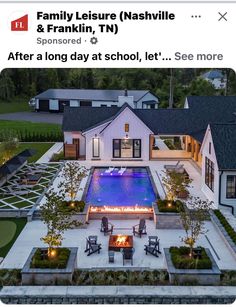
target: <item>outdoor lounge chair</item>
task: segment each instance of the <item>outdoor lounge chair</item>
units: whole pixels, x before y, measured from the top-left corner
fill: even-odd
[[[119,171],[118,170],[118,174],[123,175],[123,174],[126,170],[126,167],[121,167]]]
[[[105,169],[105,173],[111,173],[114,169],[114,167],[109,167],[106,171]]]
[[[100,254],[101,246],[101,244],[93,243],[87,238],[86,239],[86,247],[85,252],[88,252],[87,255],[88,256],[97,252],[99,254]]]
[[[134,248],[123,248],[119,251],[121,251],[123,259],[123,267],[125,263],[125,261],[131,261],[131,265],[133,265],[133,257],[135,250]]]
[[[110,222],[109,224],[108,219],[107,217],[103,217],[101,223],[101,227],[100,231],[104,233],[104,235],[111,233],[112,235],[113,231],[113,227],[114,227]]]
[[[140,219],[139,224],[138,224],[134,226],[133,227],[133,233],[134,237],[136,235],[138,235],[141,239],[142,235],[146,235],[147,234],[146,229],[146,224],[145,219]]]
[[[159,257],[158,253],[159,254],[161,254],[160,250],[160,246],[158,237],[149,237],[149,241],[147,245],[144,245],[145,248],[144,249],[146,253],[146,255],[149,253],[154,256],[157,257]]]

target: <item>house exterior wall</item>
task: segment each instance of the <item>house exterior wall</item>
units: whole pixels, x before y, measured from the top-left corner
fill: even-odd
[[[145,105],[142,104],[146,102],[144,101],[148,101],[153,100],[157,102],[157,104],[155,106],[157,109],[158,107],[158,98],[151,93],[150,92],[148,93],[140,99],[137,103],[137,108],[140,109],[145,108]]]
[[[100,159],[105,160],[109,160],[113,159],[113,139],[121,139],[125,138],[127,134],[130,139],[141,139],[141,159],[145,160],[149,160],[149,135],[152,133],[148,127],[127,107],[123,112],[114,119],[109,125],[105,124],[98,127],[85,133],[86,139],[86,159],[91,161],[92,157],[92,139],[96,136],[100,138]],[[124,129],[126,123],[130,124],[129,125],[129,131],[130,132],[126,133]],[[107,126],[107,127],[102,133],[101,131]]]
[[[203,142],[201,151],[202,155],[202,190],[206,196],[209,201],[213,201],[216,208],[217,206],[218,208],[219,200],[218,201],[219,194],[219,171],[215,152],[214,147],[213,140],[211,134],[210,129],[208,128]],[[205,161],[206,157],[211,160],[214,164],[214,191],[211,190],[205,183]],[[211,154],[209,151],[209,143],[211,143]]]
[[[236,176],[236,171],[225,171],[222,173],[221,180],[221,203],[226,205],[230,205],[230,206],[234,207],[234,213],[236,216],[236,199],[230,199],[226,198],[226,192],[227,176],[230,175]]]
[[[71,144],[73,144],[73,139],[80,139],[80,155],[84,156],[85,154],[86,156],[86,141],[84,136],[79,132],[64,132],[64,143]]]

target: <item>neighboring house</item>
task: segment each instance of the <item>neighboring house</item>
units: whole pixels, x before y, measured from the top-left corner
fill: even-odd
[[[192,96],[186,98],[185,109],[134,109],[127,102],[121,107],[102,107],[98,109],[91,107],[77,108],[65,107],[63,120],[64,148],[65,157],[71,157],[88,160],[133,161],[141,160],[146,161],[162,158],[191,159],[202,172],[202,190],[217,207],[219,202],[226,205],[232,205],[236,209],[235,161],[236,153],[236,97],[225,96],[203,97]],[[155,150],[156,138],[169,136],[180,136],[182,144],[182,150]],[[232,162],[223,164],[222,161]]]
[[[76,107],[89,106],[96,107],[100,107],[104,106],[111,107],[111,106],[120,107],[125,103],[128,103],[132,108],[136,108],[140,109],[145,108],[158,108],[159,99],[149,91],[141,90],[108,90],[86,89],[50,89],[31,99],[29,103],[36,111],[53,112],[63,112],[65,106]]]
[[[221,71],[217,70],[212,70],[208,72],[203,74],[201,77],[212,84],[213,85],[215,89],[225,89],[226,85],[226,79],[224,75],[223,75]]]

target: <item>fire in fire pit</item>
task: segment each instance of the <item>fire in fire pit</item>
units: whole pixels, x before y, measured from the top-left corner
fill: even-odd
[[[111,235],[109,239],[109,250],[120,251],[121,248],[132,248],[133,246],[133,236],[125,235]]]

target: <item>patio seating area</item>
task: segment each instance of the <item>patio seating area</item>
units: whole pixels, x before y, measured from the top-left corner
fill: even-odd
[[[37,201],[42,194],[46,187],[47,188],[50,182],[55,175],[58,170],[60,165],[59,163],[47,164],[36,164],[27,164],[24,166],[0,188],[0,210],[13,209],[17,210],[22,209],[30,209]]]
[[[110,235],[105,236],[100,230],[101,224],[100,220],[91,221],[87,229],[72,229],[65,232],[63,243],[63,247],[69,247],[74,246],[78,247],[77,262],[78,269],[128,269],[165,269],[166,265],[164,259],[163,249],[172,246],[180,246],[184,243],[180,241],[184,235],[184,231],[180,229],[175,230],[167,229],[156,229],[153,221],[146,220],[146,225],[147,235],[141,237],[133,236],[132,227],[135,224],[139,224],[139,220],[113,220],[112,223],[114,226],[113,235],[121,235],[132,236],[134,252],[133,255],[133,266],[130,261],[125,261],[123,267],[123,255],[121,251],[109,251],[109,244]],[[0,268],[22,268],[26,261],[33,247],[41,247],[45,246],[40,239],[45,234],[46,230],[45,225],[40,221],[34,221],[27,224],[10,251],[0,266]],[[235,269],[236,265],[236,260],[235,256],[224,242],[212,223],[209,220],[204,226],[209,230],[207,234],[201,236],[196,244],[210,249],[212,254],[220,269],[229,270]],[[92,246],[86,245],[88,236],[96,236],[96,251],[88,256],[85,250]],[[151,251],[152,245],[157,251],[158,258]],[[145,245],[149,246],[147,255]],[[148,238],[152,236],[159,238]]]

